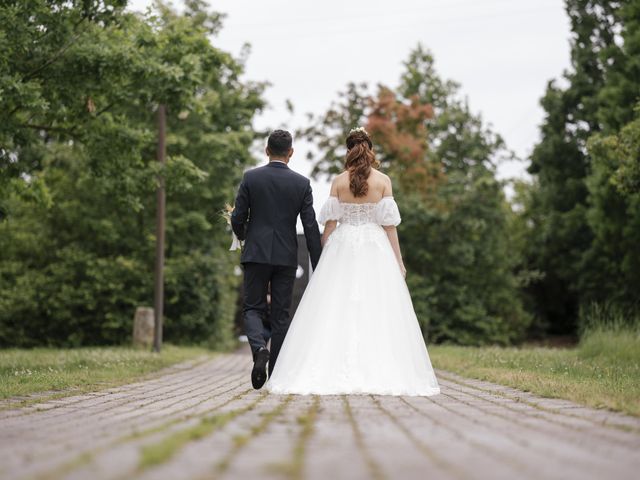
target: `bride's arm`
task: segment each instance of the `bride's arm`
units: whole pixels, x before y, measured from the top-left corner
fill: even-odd
[[[328,220],[325,224],[322,236],[321,241],[322,246],[324,247],[328,239],[331,234],[335,229],[337,225],[337,220]],[[330,191],[330,196],[338,197],[337,186],[337,177],[333,180]]]
[[[406,269],[404,265],[399,243],[399,240],[396,227],[392,225],[387,226],[383,226],[392,247],[393,251],[395,255],[403,277],[406,277]],[[385,187],[383,193],[383,197],[393,196],[392,188],[392,184],[390,178],[386,177]]]
[[[406,277],[406,269],[404,265],[400,248],[397,230],[395,226],[383,226],[384,229],[388,237],[397,260],[403,277]]]
[[[328,239],[331,234],[335,229],[337,225],[337,221],[333,220],[330,220],[325,223],[324,231],[323,232],[321,242],[323,247],[324,247]]]

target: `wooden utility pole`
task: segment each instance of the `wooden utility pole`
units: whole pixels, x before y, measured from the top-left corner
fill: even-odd
[[[165,221],[165,210],[166,200],[164,175],[161,173],[158,179],[157,195],[156,228],[156,247],[154,277],[154,307],[155,317],[153,350],[159,353],[162,343],[162,327],[164,296],[164,277],[163,273],[164,265]],[[160,104],[157,111],[158,133],[157,159],[162,168],[166,163],[166,105]]]

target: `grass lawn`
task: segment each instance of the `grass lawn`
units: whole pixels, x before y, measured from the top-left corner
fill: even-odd
[[[0,399],[43,393],[38,399],[60,397],[128,383],[140,377],[176,363],[212,354],[205,348],[164,345],[160,355],[149,351],[124,347],[102,347],[63,349],[42,348],[32,349],[10,349],[0,350]]]
[[[524,347],[520,348],[482,347],[466,347],[439,345],[430,345],[429,350],[434,367],[466,376],[502,384],[537,394],[545,397],[562,398],[593,407],[611,409],[640,417],[640,331],[594,331],[584,336],[576,348]]]

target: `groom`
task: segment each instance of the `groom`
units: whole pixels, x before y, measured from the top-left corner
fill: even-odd
[[[244,269],[244,296],[243,303],[244,327],[253,353],[254,365],[251,376],[254,389],[261,389],[267,378],[267,362],[270,377],[290,323],[289,310],[297,266],[297,218],[300,214],[312,266],[315,270],[321,251],[320,234],[313,207],[312,191],[309,179],[290,170],[288,164],[293,153],[291,133],[283,130],[275,130],[269,135],[266,151],[269,161],[267,165],[247,171],[240,185],[231,217],[232,229],[238,238],[245,241],[241,259]],[[266,346],[264,322],[267,315],[267,296],[269,285],[271,298],[270,319],[272,333],[270,353]]]

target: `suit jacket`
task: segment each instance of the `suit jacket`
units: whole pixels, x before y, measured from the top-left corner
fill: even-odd
[[[312,265],[315,270],[321,251],[320,234],[313,207],[312,191],[309,179],[293,171],[283,162],[270,162],[269,164],[245,172],[236,198],[235,207],[231,215],[231,223],[233,231],[240,240],[245,240],[241,263],[258,263],[287,266],[297,266],[297,233],[296,226],[298,214],[300,215]]]

